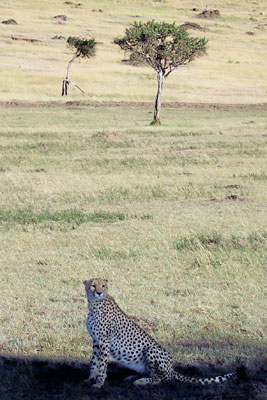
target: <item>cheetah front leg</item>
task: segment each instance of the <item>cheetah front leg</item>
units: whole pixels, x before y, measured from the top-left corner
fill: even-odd
[[[92,388],[94,388],[98,389],[102,387],[105,381],[106,377],[107,364],[108,364],[110,349],[110,341],[107,342],[99,344],[98,364],[98,372],[96,380],[96,383],[92,385]]]
[[[96,381],[98,374],[99,356],[99,346],[97,342],[95,341],[93,341],[93,353],[92,358],[90,364],[90,372],[89,377],[88,379],[83,382],[85,383],[91,383],[91,381]]]

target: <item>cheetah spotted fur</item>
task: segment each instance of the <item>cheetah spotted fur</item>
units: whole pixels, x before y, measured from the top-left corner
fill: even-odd
[[[90,383],[94,381],[93,388],[101,388],[105,382],[107,365],[110,356],[119,364],[135,371],[145,376],[134,381],[135,385],[157,384],[163,381],[167,381],[175,379],[181,382],[187,382],[204,384],[217,383],[222,383],[229,379],[236,378],[236,373],[230,373],[225,375],[212,378],[197,378],[187,377],[178,373],[174,370],[170,354],[163,348],[150,336],[119,308],[114,299],[107,294],[108,285],[108,281],[104,279],[96,278],[84,282],[87,296],[89,311],[86,323],[87,329],[93,340],[93,354],[90,366],[90,375],[86,382]]]

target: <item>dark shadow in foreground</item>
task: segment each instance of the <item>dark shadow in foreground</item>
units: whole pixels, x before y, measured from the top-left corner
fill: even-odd
[[[248,375],[239,380],[220,385],[213,385],[205,387],[197,385],[182,384],[178,382],[169,382],[153,387],[135,387],[132,383],[122,380],[133,373],[132,371],[117,366],[113,363],[109,364],[107,379],[103,389],[97,392],[92,392],[88,386],[83,384],[84,380],[88,378],[89,370],[89,363],[75,362],[70,362],[63,360],[40,359],[28,357],[0,356],[0,400],[7,400],[25,399],[30,400],[37,399],[44,400],[48,399],[55,400],[88,400],[92,399],[115,400],[257,400],[265,400],[267,395],[266,368],[261,361],[256,370],[248,371]],[[201,376],[210,375],[210,369],[204,366],[200,368],[183,368],[176,365],[177,371],[190,376]],[[216,368],[215,374],[222,374],[226,372]]]

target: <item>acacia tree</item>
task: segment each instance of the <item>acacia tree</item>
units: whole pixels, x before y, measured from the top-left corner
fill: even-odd
[[[75,61],[74,60],[80,57],[85,58],[90,58],[94,56],[95,54],[96,42],[94,38],[92,39],[84,39],[82,38],[69,36],[67,40],[67,46],[70,48],[75,50],[75,54],[68,64],[66,77],[63,81],[62,86],[62,96],[66,95],[67,97],[68,90],[68,86],[70,83],[77,87],[83,94],[84,92],[76,83],[72,82],[69,78],[71,64]]]
[[[145,23],[135,21],[130,27],[126,29],[124,38],[115,38],[114,43],[120,46],[120,48],[131,55],[139,56],[143,60],[156,71],[158,84],[154,110],[154,119],[151,124],[160,124],[161,94],[165,80],[171,72],[180,66],[187,64],[195,58],[200,56],[206,52],[207,39],[203,38],[198,38],[190,37],[188,33],[185,29],[176,26],[175,23],[170,24],[165,22],[156,22],[153,20]]]

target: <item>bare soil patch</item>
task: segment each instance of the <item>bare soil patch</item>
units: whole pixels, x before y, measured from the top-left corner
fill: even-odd
[[[224,199],[226,200],[231,201],[245,201],[249,200],[249,199],[238,196],[238,195],[233,194],[228,196]]]
[[[52,18],[59,20],[64,21],[68,20],[67,19],[67,16],[65,15],[57,15]]]
[[[217,10],[205,10],[201,12],[201,13],[197,15],[198,18],[211,19],[217,18],[220,17],[220,11],[216,9]]]
[[[185,29],[188,30],[192,29],[193,30],[197,30],[204,31],[205,29],[203,27],[196,23],[190,22],[185,22],[184,24],[180,25],[180,27]]]
[[[38,39],[28,38],[24,38],[16,37],[12,36],[11,39],[15,41],[24,41],[32,43],[41,42],[42,42],[42,41]]]
[[[64,36],[60,35],[55,35],[55,36],[51,38],[54,40],[63,40],[66,38]]]
[[[13,19],[10,19],[2,21],[2,24],[11,25],[17,25],[18,23]]]
[[[80,3],[75,3],[71,1],[65,1],[64,4],[77,8],[82,7],[82,4]]]
[[[208,201],[214,202],[218,202],[231,201],[241,202],[246,201],[251,201],[250,199],[241,197],[235,194],[232,194],[222,199],[219,199],[213,198]]]
[[[150,108],[154,106],[154,102],[135,102],[123,101],[119,102],[115,101],[104,102],[69,101],[65,102],[58,102],[54,101],[48,102],[34,102],[16,101],[12,101],[8,102],[2,101],[0,103],[0,107],[4,108],[29,107],[68,107],[72,108],[87,107],[122,107],[145,108]],[[251,104],[241,104],[207,103],[197,103],[175,102],[166,102],[162,104],[162,108],[183,109],[207,109],[230,110],[267,110],[267,103]]]
[[[177,175],[184,176],[189,176],[193,175],[193,173],[187,172],[180,172],[182,173],[177,173]]]
[[[239,189],[242,187],[240,185],[236,184],[229,184],[231,185],[226,185],[225,188],[230,189]]]

